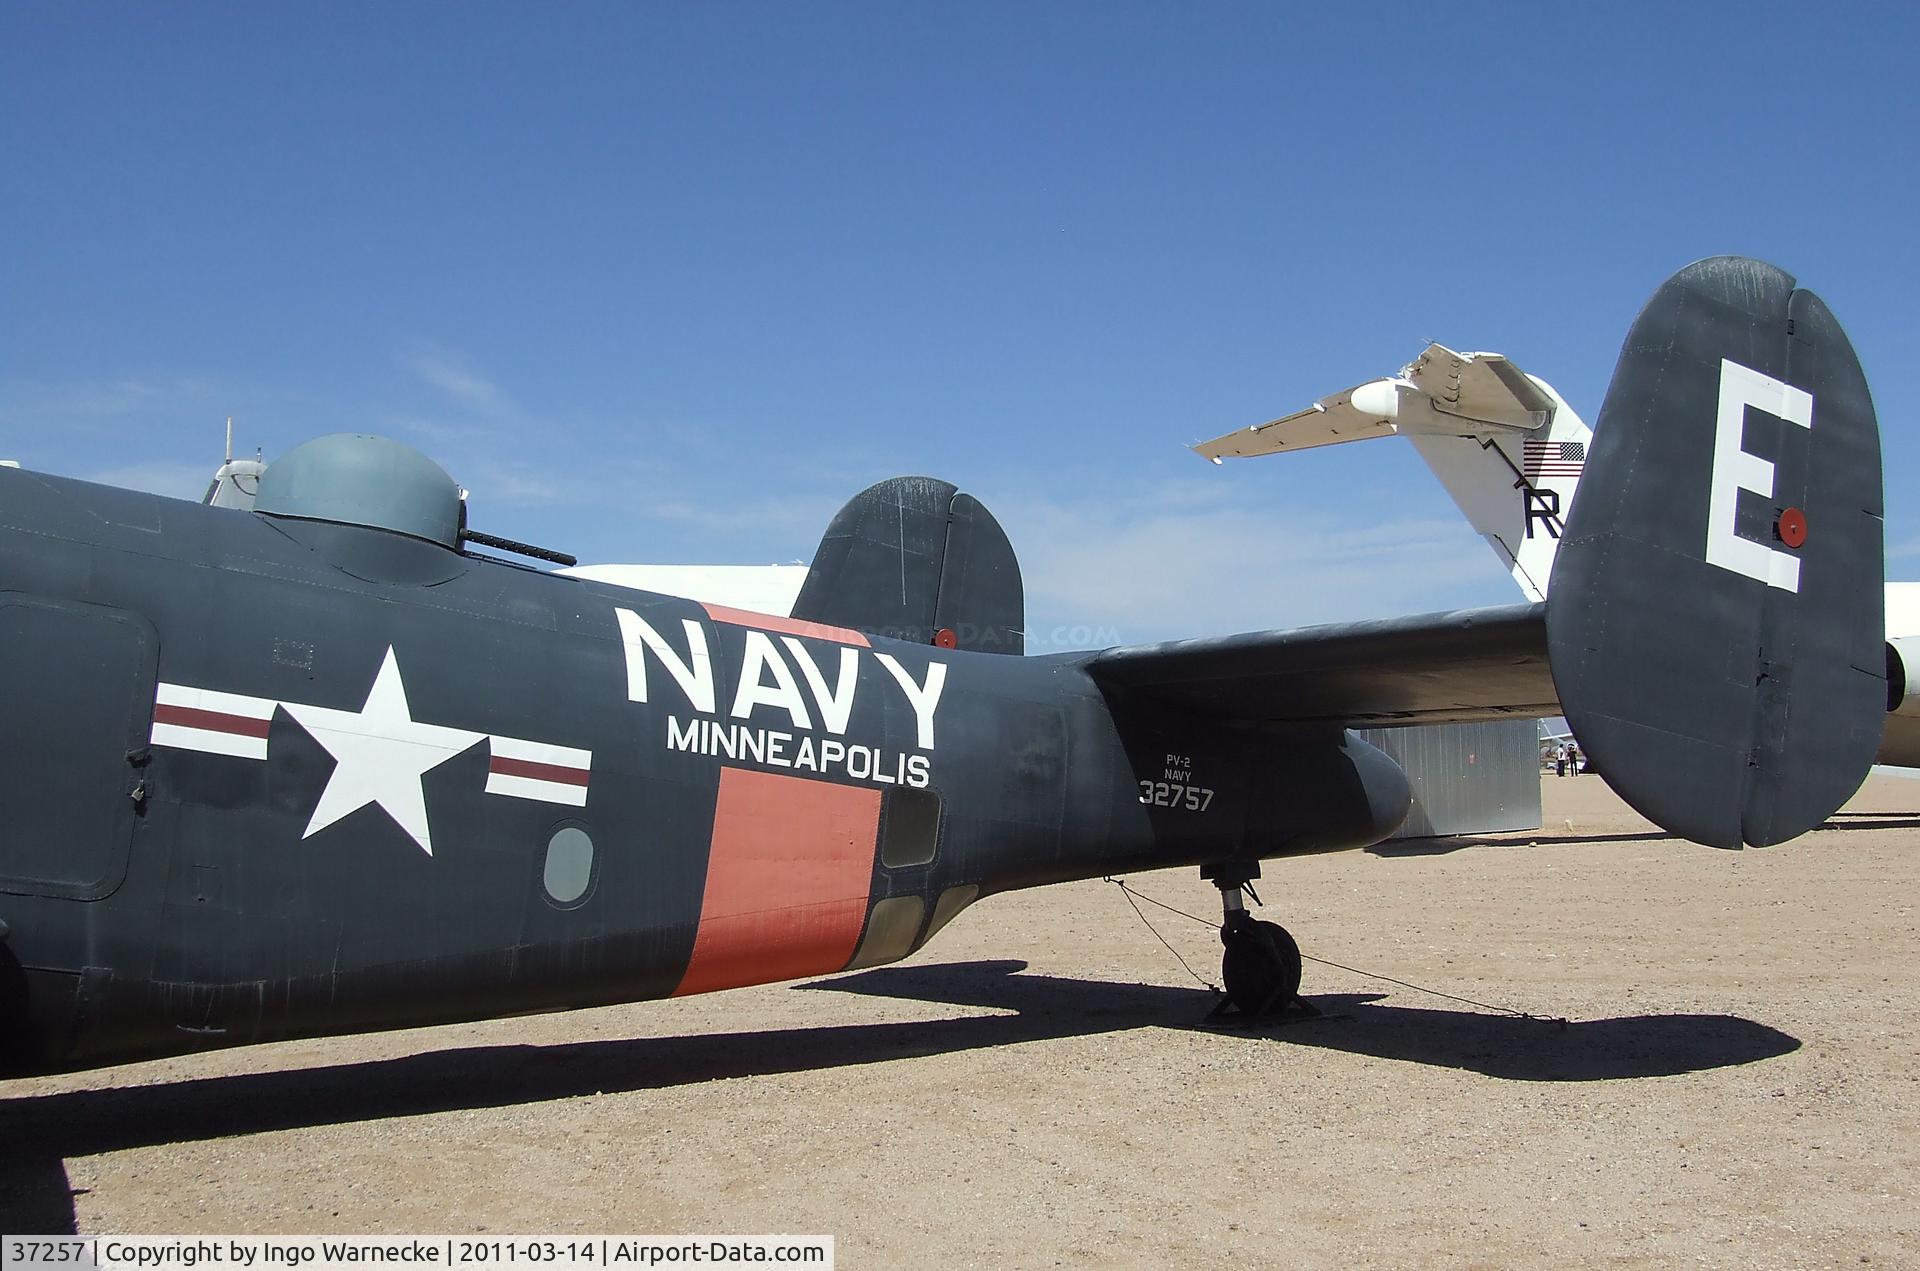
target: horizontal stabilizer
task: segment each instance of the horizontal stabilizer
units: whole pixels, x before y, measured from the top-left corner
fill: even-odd
[[[1193,450],[1212,461],[1266,455],[1401,434],[1480,437],[1532,432],[1550,424],[1561,402],[1502,355],[1493,353],[1460,353],[1433,343],[1395,377],[1373,381],[1324,398],[1305,410],[1194,445]]]
[[[1252,722],[1380,727],[1555,714],[1557,700],[1548,663],[1544,605],[1516,605],[1108,650],[1094,658],[1087,668],[1104,686],[1181,709]]]
[[[1368,413],[1352,405],[1352,394],[1370,386],[1362,386],[1325,398],[1303,411],[1203,442],[1191,447],[1199,454],[1216,462],[1226,458],[1252,457],[1395,435],[1395,426],[1384,416]]]

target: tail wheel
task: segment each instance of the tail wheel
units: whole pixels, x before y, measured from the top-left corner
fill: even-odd
[[[1244,1014],[1256,1015],[1280,1011],[1296,998],[1302,977],[1302,958],[1296,942],[1287,930],[1273,922],[1248,920],[1233,924],[1221,934],[1225,946],[1222,967],[1224,989],[1231,1003]]]

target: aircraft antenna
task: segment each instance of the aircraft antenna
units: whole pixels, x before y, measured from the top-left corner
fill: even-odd
[[[226,418],[225,443],[225,463],[231,463],[233,459],[232,441],[233,437],[233,420],[231,414]]]

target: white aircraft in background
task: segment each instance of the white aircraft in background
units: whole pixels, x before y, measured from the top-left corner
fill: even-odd
[[[809,570],[808,565],[674,565],[605,563],[580,565],[555,571],[564,575],[582,577],[632,589],[682,597],[756,613],[779,616],[790,615]]]
[[[1395,377],[1375,380],[1320,400],[1306,410],[1197,444],[1192,449],[1215,463],[1397,435],[1407,437],[1531,602],[1544,601],[1567,512],[1582,475],[1593,432],[1555,389],[1496,352],[1461,353],[1432,343]],[[1877,763],[1920,768],[1920,582],[1888,582],[1884,596],[1889,709]]]

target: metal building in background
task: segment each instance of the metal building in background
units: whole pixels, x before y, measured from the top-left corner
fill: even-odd
[[[1532,718],[1392,729],[1358,730],[1359,735],[1394,758],[1406,772],[1414,790],[1411,810],[1396,838],[1419,838],[1539,828],[1542,822],[1538,725]]]

